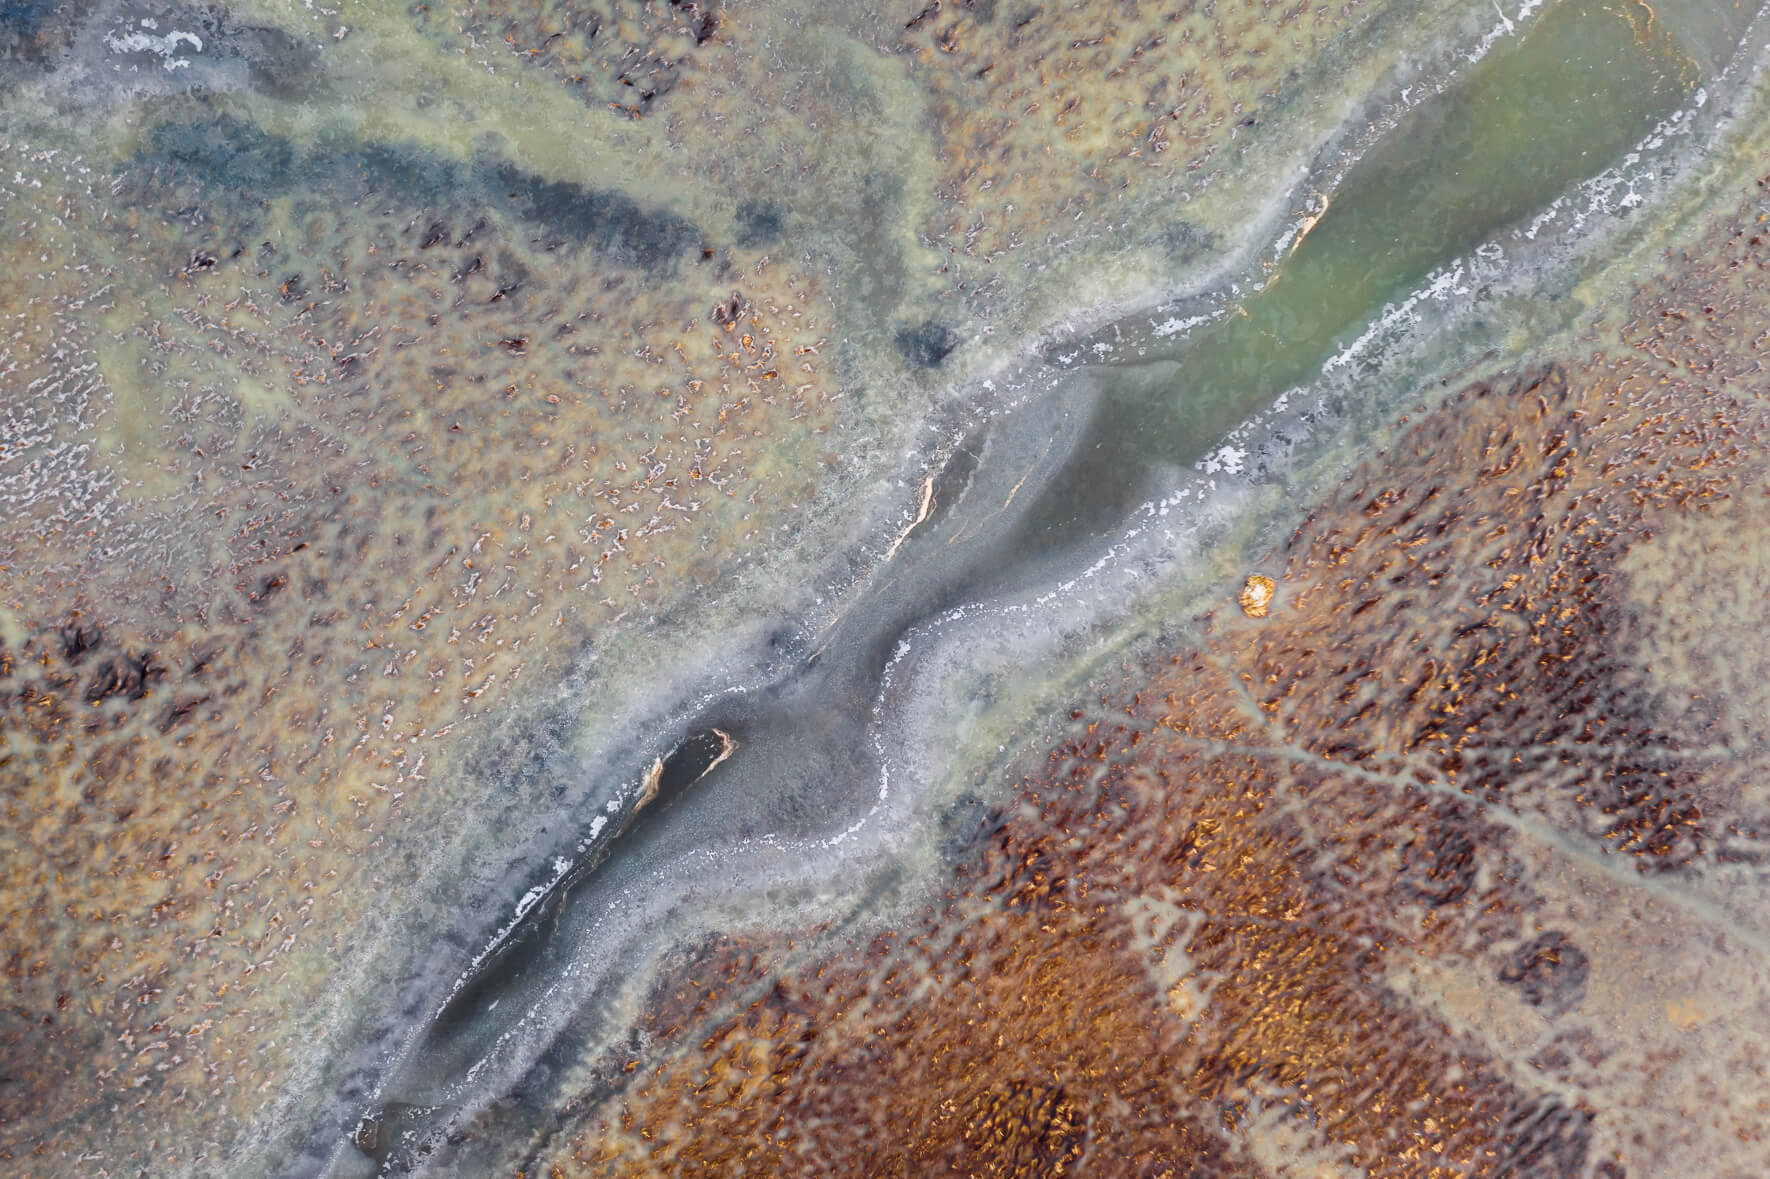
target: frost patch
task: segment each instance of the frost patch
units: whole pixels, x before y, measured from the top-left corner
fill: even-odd
[[[1170,318],[1158,324],[1153,325],[1152,332],[1157,338],[1164,338],[1188,331],[1192,328],[1209,321],[1213,317],[1204,315],[1181,318]]]
[[[1198,462],[1197,468],[1207,474],[1225,473],[1231,475],[1238,475],[1243,472],[1248,453],[1245,449],[1232,445],[1224,445]]]
[[[106,35],[105,46],[115,54],[151,53],[161,57],[164,70],[171,71],[190,66],[190,57],[174,57],[181,44],[189,44],[195,53],[203,52],[203,40],[196,34],[181,30],[173,30],[162,36],[145,32],[133,31],[120,35],[114,32]],[[142,20],[141,25],[152,30],[157,25],[151,20]]]

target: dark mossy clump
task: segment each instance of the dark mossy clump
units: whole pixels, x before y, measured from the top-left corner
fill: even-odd
[[[930,318],[914,328],[899,329],[894,341],[901,355],[916,368],[937,368],[956,348],[959,341],[954,330]]]
[[[76,29],[90,7],[89,0],[0,0],[0,68],[18,61],[38,67],[71,43]]]
[[[252,123],[225,113],[208,118],[162,123],[148,131],[139,155],[144,161],[168,164],[184,178],[201,185],[241,191],[261,197],[286,191],[298,178],[300,159],[294,146],[284,137],[269,133]]]
[[[1185,220],[1177,220],[1163,225],[1150,239],[1150,244],[1173,263],[1181,264],[1188,263],[1221,248],[1220,236]]]
[[[249,80],[255,88],[271,97],[287,101],[299,98],[308,93],[317,74],[320,56],[319,50],[312,43],[273,26],[248,26],[235,30],[230,39],[230,46],[246,60]]]
[[[987,802],[975,794],[967,793],[953,803],[942,817],[940,846],[943,859],[949,862],[957,862],[974,853],[985,841],[999,836],[1005,828],[1005,815],[1000,807]]]
[[[703,236],[692,223],[668,211],[647,209],[619,192],[588,188],[568,182],[547,180],[502,160],[479,168],[481,183],[495,192],[517,216],[590,247],[609,261],[648,270],[670,271],[681,257],[701,245]]]
[[[132,702],[144,699],[151,691],[155,683],[164,678],[165,669],[152,654],[125,653],[101,664],[91,678],[83,697],[86,703],[95,705],[112,696],[117,696]]]
[[[45,26],[56,13],[57,5],[51,0],[4,0],[0,5],[0,47],[12,54],[25,57],[40,56],[42,51],[40,38]]]
[[[170,165],[176,178],[257,202],[298,188],[350,194],[356,200],[374,197],[392,198],[410,206],[498,206],[542,236],[589,247],[608,263],[668,275],[682,257],[702,247],[704,236],[693,223],[668,210],[647,208],[619,192],[548,179],[505,160],[485,159],[471,167],[406,143],[325,143],[305,147],[229,114],[218,114],[204,119],[162,123],[148,132],[137,160]]]
[[[96,624],[82,624],[75,618],[57,629],[63,659],[70,664],[78,664],[84,656],[97,648],[103,637],[102,629]]]
[[[747,200],[738,205],[735,216],[736,230],[735,244],[741,248],[753,248],[771,245],[779,240],[783,227],[781,208],[773,202],[761,200]]]
[[[1579,1179],[1584,1173],[1591,1146],[1593,1111],[1568,1106],[1554,1097],[1516,1109],[1501,1129],[1502,1148],[1494,1173],[1501,1175],[1523,1175],[1540,1176],[1544,1179]]]
[[[1576,1008],[1583,998],[1589,970],[1589,958],[1560,931],[1549,931],[1539,935],[1510,954],[1498,972],[1499,981],[1515,988],[1526,1003],[1541,1010],[1551,1018]]]
[[[147,132],[137,161],[170,164],[180,179],[205,187],[235,191],[256,200],[282,195],[298,188],[322,188],[335,193],[342,189],[355,199],[378,194],[392,194],[407,202],[428,204],[468,195],[472,179],[463,166],[407,144],[337,142],[325,141],[306,147],[230,114],[161,123]]]
[[[1447,814],[1436,828],[1404,849],[1401,882],[1406,891],[1428,907],[1436,908],[1461,902],[1475,887],[1478,880],[1478,824],[1460,822],[1457,816]]]
[[[447,204],[472,192],[473,179],[461,164],[408,144],[372,143],[339,151],[335,158],[358,176],[371,192],[431,206]]]

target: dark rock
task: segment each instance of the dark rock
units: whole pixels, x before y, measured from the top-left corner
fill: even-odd
[[[895,338],[896,346],[905,359],[917,368],[937,368],[956,348],[959,342],[956,332],[931,318],[913,329],[900,329]]]

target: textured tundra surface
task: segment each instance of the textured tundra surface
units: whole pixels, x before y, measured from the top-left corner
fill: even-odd
[[[468,960],[455,935],[524,893],[549,834],[609,803],[573,771],[617,744],[620,710],[774,611],[809,613],[877,504],[915,519],[928,423],[991,409],[988,380],[1016,356],[1216,275],[1259,273],[1249,254],[1322,211],[1297,178],[1514,21],[1479,4],[896,2],[878,7],[625,1],[190,5],[75,1],[0,5],[0,1069],[0,1162],[24,1175],[298,1174],[367,1043],[430,1013],[401,1009],[432,955]],[[1600,299],[1577,339],[1507,357],[1491,376],[1393,426],[1387,446],[1226,579],[1218,608],[1170,627],[1036,730],[1050,740],[986,767],[912,907],[860,940],[833,922],[731,930],[670,959],[622,1051],[563,1059],[506,1152],[527,1173],[1053,1173],[1134,1165],[1147,1174],[1742,1174],[1761,1156],[1763,1023],[1764,619],[1764,198],[1677,228],[1658,274]],[[1236,597],[1271,578],[1258,612]]]
[[[577,1115],[544,1136],[526,1164],[552,1174],[970,1174],[1751,1176],[1764,1158],[1766,1024],[1766,694],[1764,578],[1770,413],[1760,355],[1770,330],[1770,199],[1761,180],[1744,205],[1666,255],[1662,272],[1590,319],[1585,349],[1472,385],[1406,419],[1281,541],[1250,562],[1277,585],[1267,613],[1239,609],[1240,579],[1225,580],[1221,601],[1107,671],[1051,725],[1053,741],[1023,756],[1007,793],[953,808],[949,871],[932,901],[860,942],[826,931],[715,939],[683,957],[652,998],[642,1051],[611,1052],[584,1086]]]

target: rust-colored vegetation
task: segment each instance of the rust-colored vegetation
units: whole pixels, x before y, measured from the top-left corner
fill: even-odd
[[[1624,324],[1596,323],[1592,355],[1475,386],[1405,420],[1391,446],[1359,467],[1259,566],[1283,570],[1284,600],[1258,622],[1226,603],[1109,680],[994,806],[963,808],[949,877],[918,919],[791,967],[784,942],[729,940],[682,962],[655,996],[649,1052],[604,1066],[602,1088],[538,1157],[561,1174],[1271,1174],[1282,1162],[1388,1176],[1656,1174],[1673,1156],[1725,1174],[1748,1174],[1763,1110],[1724,1095],[1763,1071],[1762,976],[1763,922],[1718,915],[1735,865],[1762,863],[1770,811],[1762,794],[1764,686],[1734,675],[1723,693],[1678,669],[1709,666],[1727,639],[1665,620],[1693,602],[1733,636],[1757,634],[1769,613],[1759,593],[1718,597],[1743,552],[1766,552],[1766,406],[1756,352],[1770,318],[1762,284],[1770,253],[1755,201],[1636,292]],[[1698,1128],[1666,1094],[1714,1094]],[[1707,1014],[1737,1001],[1742,1018],[1712,1026]]]

